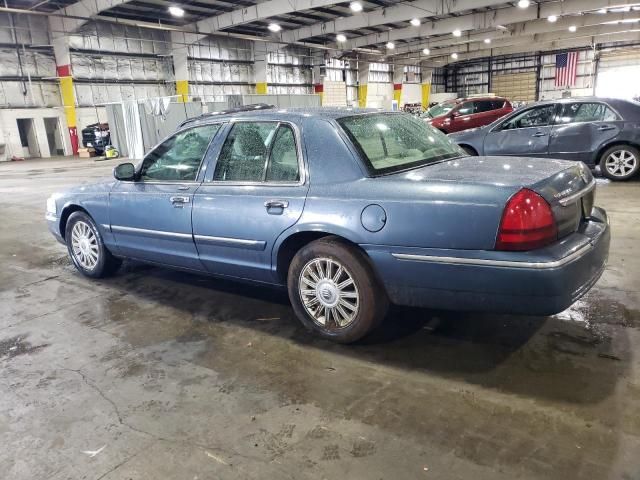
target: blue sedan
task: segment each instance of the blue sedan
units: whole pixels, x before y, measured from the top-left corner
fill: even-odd
[[[116,271],[124,258],[231,279],[286,287],[295,313],[306,326],[323,337],[346,344],[364,336],[383,319],[390,303],[431,308],[540,315],[554,314],[568,307],[596,282],[606,265],[610,236],[606,212],[594,206],[595,182],[591,173],[581,162],[467,156],[453,141],[420,120],[405,114],[375,111],[318,109],[301,111],[267,110],[201,117],[188,122],[149,153],[138,166],[125,162],[114,169],[115,179],[54,195],[48,200],[46,217],[52,234],[66,245],[71,259],[81,274],[98,279]]]
[[[592,168],[599,164],[602,174],[613,180],[628,180],[640,171],[640,103],[619,99],[584,97],[540,102],[514,112],[487,126],[450,135],[452,139],[471,155],[507,155],[562,159],[582,161]]]

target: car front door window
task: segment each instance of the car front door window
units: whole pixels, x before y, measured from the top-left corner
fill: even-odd
[[[468,115],[474,113],[475,106],[474,102],[467,102],[463,104],[457,109],[457,113],[462,116],[463,115]]]
[[[555,110],[555,105],[546,105],[522,112],[511,118],[502,125],[501,130],[509,130],[525,128],[548,126],[552,123]]]
[[[142,164],[139,176],[142,181],[194,181],[198,173],[202,160],[211,140],[220,127],[220,124],[211,124],[184,130],[166,140],[146,156]]]

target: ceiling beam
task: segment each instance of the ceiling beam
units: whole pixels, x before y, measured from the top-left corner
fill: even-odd
[[[420,52],[425,48],[429,48],[432,56],[440,54],[443,47],[448,49],[443,53],[463,52],[468,51],[476,43],[484,49],[489,48],[484,39],[490,39],[492,48],[496,46],[499,41],[515,42],[522,37],[529,39],[536,35],[554,32],[555,39],[564,38],[572,38],[584,32],[585,27],[604,26],[617,26],[611,31],[624,31],[634,29],[634,23],[640,26],[640,12],[632,12],[623,13],[599,14],[586,14],[579,17],[564,17],[552,24],[545,19],[542,19],[508,25],[508,30],[500,29],[487,32],[474,33],[473,31],[467,32],[460,38],[450,36],[429,41],[418,41],[396,47],[392,53],[387,53],[386,56],[395,56],[415,52]],[[572,25],[577,27],[577,33],[572,34],[567,30]],[[613,22],[622,22],[617,25]]]
[[[296,12],[335,4],[337,0],[267,0],[252,6],[240,8],[226,13],[201,20],[190,26],[194,26],[199,33],[206,34],[212,34],[227,28],[262,20],[277,16]]]
[[[346,31],[392,23],[409,21],[413,18],[423,18],[450,14],[502,4],[505,1],[489,0],[416,0],[412,2],[405,2],[391,7],[375,9],[371,11],[358,13],[347,17],[339,18],[323,23],[319,23],[297,29],[282,32],[281,37],[282,41],[291,43],[315,36],[341,33]]]
[[[640,42],[640,31],[635,30],[616,34],[605,34],[601,36],[583,37],[572,39],[560,39],[548,42],[536,43],[530,43],[526,45],[519,45],[481,50],[463,54],[459,54],[458,58],[455,62],[450,59],[443,63],[427,62],[424,64],[433,67],[441,67],[446,64],[483,58],[526,53],[551,51],[566,50],[578,48],[590,47],[596,44],[627,41],[632,42]]]
[[[60,35],[74,32],[85,23],[101,12],[118,6],[127,2],[127,0],[81,0],[52,13],[66,16],[67,17],[57,16],[53,16],[49,17],[50,26],[54,35]]]
[[[559,36],[557,32],[552,32],[521,36],[513,38],[507,38],[496,41],[490,47],[483,43],[479,43],[469,44],[465,50],[461,50],[456,46],[452,46],[439,49],[427,58],[431,59],[448,59],[452,53],[457,53],[459,57],[458,62],[464,55],[482,51],[498,51],[502,48],[511,47],[525,47],[532,45],[546,44],[552,42],[569,42],[581,39],[590,39],[607,35],[614,35],[632,32],[640,32],[640,26],[632,27],[628,25],[596,25],[598,26],[587,27],[575,33],[571,33],[567,35]],[[410,54],[403,58],[411,58]]]
[[[419,37],[430,37],[436,35],[449,34],[458,28],[461,32],[477,30],[489,30],[515,23],[527,22],[539,19],[545,19],[552,15],[560,16],[571,15],[579,15],[585,12],[595,11],[601,8],[616,6],[637,5],[638,0],[566,0],[562,2],[543,3],[539,5],[539,14],[537,8],[530,7],[526,9],[515,7],[504,8],[490,11],[465,15],[423,23],[420,27],[409,27],[351,38],[342,48],[356,48],[365,47],[377,44]]]

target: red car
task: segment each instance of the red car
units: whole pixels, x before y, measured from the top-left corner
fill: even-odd
[[[447,134],[487,125],[513,111],[513,108],[509,101],[501,97],[481,97],[475,98],[458,99],[447,101],[434,106],[427,111],[427,120],[433,127],[437,128]]]

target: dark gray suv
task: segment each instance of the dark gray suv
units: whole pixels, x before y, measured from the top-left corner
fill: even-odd
[[[637,174],[640,167],[640,103],[618,99],[587,97],[540,102],[516,111],[485,127],[450,135],[453,140],[471,155],[500,155],[553,158],[581,161],[593,168],[600,164],[602,174],[613,180],[626,180]]]

